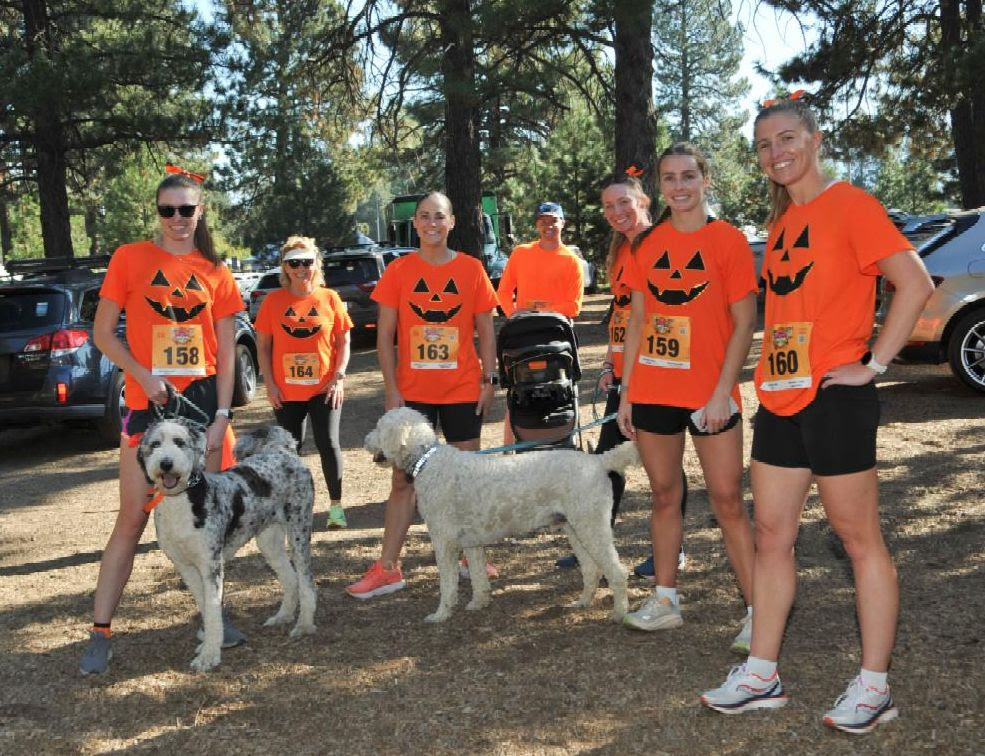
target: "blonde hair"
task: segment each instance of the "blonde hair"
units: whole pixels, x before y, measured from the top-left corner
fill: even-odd
[[[754,145],[755,143],[755,127],[764,119],[777,114],[789,114],[795,117],[807,132],[814,136],[819,130],[816,115],[807,103],[802,99],[780,99],[761,109],[754,120]],[[770,202],[770,211],[766,220],[766,225],[771,226],[780,218],[791,203],[791,198],[786,187],[769,179],[768,191]]]
[[[280,264],[279,281],[284,288],[290,288],[290,279],[287,274],[284,258],[287,253],[295,249],[301,249],[314,252],[313,277],[313,282],[316,287],[323,286],[325,282],[322,267],[321,255],[313,238],[295,235],[288,238],[280,250]]]
[[[649,225],[651,221],[649,213],[649,208],[651,200],[644,190],[641,181],[637,178],[628,174],[616,174],[604,180],[601,187],[602,191],[612,186],[617,185],[625,186],[636,195],[643,222]],[[624,234],[613,229],[605,262],[605,268],[610,282],[612,281],[615,271],[613,270],[619,248],[628,240]]]

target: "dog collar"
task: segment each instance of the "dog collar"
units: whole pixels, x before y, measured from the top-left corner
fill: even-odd
[[[409,474],[410,479],[412,480],[418,476],[431,456],[437,451],[438,447],[437,445],[428,449],[418,460],[413,467]]]

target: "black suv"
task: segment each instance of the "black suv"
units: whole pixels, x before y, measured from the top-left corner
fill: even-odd
[[[331,250],[323,255],[323,269],[326,286],[335,290],[343,301],[352,320],[354,333],[375,332],[378,318],[378,304],[370,297],[386,267],[383,250],[376,248],[371,249],[353,249]]]
[[[94,422],[103,440],[115,446],[119,442],[124,383],[122,372],[95,346],[92,331],[100,290],[109,256],[87,258],[41,259],[7,262],[10,278],[0,280],[0,427],[29,426],[51,422],[74,421]],[[241,313],[236,320],[236,378],[233,404],[239,406],[251,402],[257,388],[258,363],[255,331],[247,318]],[[125,336],[122,321],[118,333]]]

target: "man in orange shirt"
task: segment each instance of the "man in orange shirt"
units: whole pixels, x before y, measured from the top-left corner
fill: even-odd
[[[553,311],[574,319],[579,314],[582,302],[583,276],[580,260],[561,240],[561,232],[564,226],[564,211],[558,203],[544,202],[537,207],[536,227],[540,238],[536,241],[517,246],[513,251],[503,271],[498,290],[501,307],[508,317],[517,311]]]
[[[556,312],[572,319],[579,314],[582,302],[583,277],[580,259],[561,242],[561,232],[564,226],[564,214],[561,206],[554,202],[542,202],[537,207],[536,225],[539,240],[515,247],[504,269],[498,289],[499,304],[508,318],[516,312],[543,311]],[[512,444],[514,440],[508,409],[504,426],[504,443]]]

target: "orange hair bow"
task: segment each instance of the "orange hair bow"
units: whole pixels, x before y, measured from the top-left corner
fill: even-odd
[[[790,94],[786,99],[793,101],[796,101],[801,99],[807,94],[805,89],[798,89]],[[763,109],[771,107],[779,103],[783,98],[777,99],[767,99],[762,101],[761,108]]]
[[[634,165],[629,165],[625,171],[626,175],[632,177],[636,178],[640,178],[644,174],[643,170]]]
[[[205,180],[205,176],[191,172],[170,162],[167,162],[165,168],[166,173],[180,175],[187,177],[199,184],[202,184]]]

